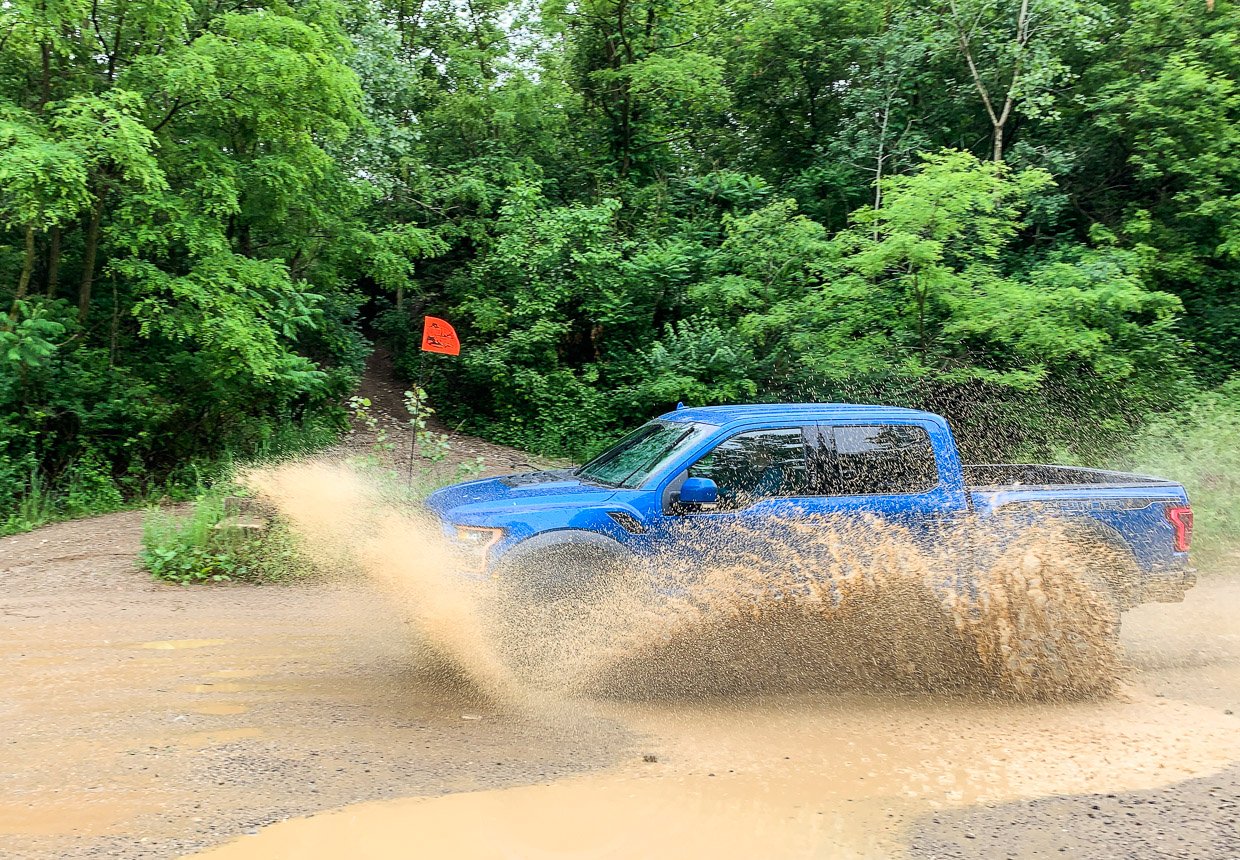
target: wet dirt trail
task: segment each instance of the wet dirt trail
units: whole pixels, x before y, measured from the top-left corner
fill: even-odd
[[[419,857],[490,857],[894,857],[904,855],[909,831],[927,811],[1060,794],[1161,785],[1222,767],[1236,755],[1236,741],[1219,721],[1189,740],[1168,729],[1166,723],[1202,719],[1201,711],[1144,700],[1113,706],[1058,711],[998,709],[990,713],[913,703],[834,700],[735,705],[721,712],[647,716],[660,763],[624,765],[602,774],[513,789],[362,805],[270,828],[258,835],[200,855],[205,858],[338,857],[347,849],[366,858],[396,858],[418,845]],[[999,845],[1018,854],[1020,846],[998,832]],[[1109,856],[1103,842],[1079,856]],[[985,856],[995,856],[996,842],[988,840]]]
[[[388,598],[362,580],[315,586],[179,588],[152,583],[134,567],[141,517],[124,513],[0,540],[0,656],[6,692],[0,704],[0,856],[32,858],[121,857],[304,858],[500,857],[1234,857],[1238,849],[1235,799],[1240,792],[1240,696],[1240,577],[1226,571],[1209,572],[1183,604],[1145,606],[1126,616],[1124,639],[1133,670],[1121,693],[1106,700],[1053,705],[985,703],[949,698],[812,693],[736,697],[710,702],[565,702],[541,713],[497,705],[468,685],[446,679],[410,648],[406,621]]]
[[[174,857],[223,841],[275,820],[372,799],[523,784],[608,765],[628,741],[624,732],[603,722],[542,724],[497,712],[475,693],[420,673],[401,619],[389,602],[360,582],[347,585],[180,587],[156,584],[133,564],[140,537],[140,513],[128,513],[57,525],[0,541],[0,660],[4,693],[0,701],[0,858]]]

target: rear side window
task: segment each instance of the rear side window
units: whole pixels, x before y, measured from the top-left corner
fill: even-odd
[[[720,508],[733,510],[746,507],[763,498],[805,496],[810,494],[805,445],[802,427],[759,430],[739,434],[724,441],[689,469],[689,476],[711,478],[718,485]]]
[[[847,425],[822,427],[821,457],[817,470],[824,495],[861,495],[918,493],[933,489],[938,483],[937,468],[929,436],[924,428],[914,425]]]

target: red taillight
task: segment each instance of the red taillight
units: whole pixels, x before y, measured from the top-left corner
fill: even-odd
[[[1193,524],[1193,513],[1191,507],[1187,505],[1176,505],[1165,508],[1165,516],[1174,528],[1174,534],[1173,545],[1176,552],[1187,552],[1190,548]]]

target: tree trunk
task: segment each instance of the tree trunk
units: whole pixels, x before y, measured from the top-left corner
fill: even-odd
[[[889,124],[892,102],[894,98],[894,91],[888,93],[884,107],[879,133],[878,149],[876,159],[873,209],[876,214],[881,211],[882,203],[882,185],[886,155],[885,140]],[[879,241],[880,233],[878,220],[876,217],[872,235],[875,242]]]
[[[103,204],[102,191],[95,199],[87,234],[83,258],[83,266],[79,298],[79,324],[84,324],[89,314],[95,264],[99,237]]]
[[[951,3],[951,17],[956,30],[958,46],[967,63],[975,88],[981,99],[992,124],[992,160],[997,163],[1003,161],[1004,133],[1005,126],[1014,109],[1019,87],[1022,81],[1023,53],[1030,41],[1032,35],[1030,9],[1030,0],[1021,0],[1015,37],[1018,52],[1013,62],[1008,85],[1002,109],[998,110],[989,90],[983,81],[972,52],[969,31],[964,28],[954,2]]]
[[[50,44],[45,40],[41,45],[41,67],[40,94],[38,106],[41,112],[50,99],[51,91],[51,53]]]
[[[9,315],[10,326],[14,325],[16,321],[19,303],[26,297],[33,270],[35,258],[35,235],[33,226],[27,226],[25,236],[25,252],[22,271],[20,275],[17,289]]]
[[[57,291],[61,252],[61,230],[58,226],[52,228],[50,234],[50,243],[47,274],[46,292],[47,298],[55,298]]]

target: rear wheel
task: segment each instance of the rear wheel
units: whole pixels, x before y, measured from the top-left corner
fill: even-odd
[[[1126,576],[1129,559],[1109,545],[1095,539],[1066,540],[1062,537],[1033,536],[1016,541],[996,564],[985,581],[978,641],[983,660],[996,670],[998,685],[1019,697],[1039,699],[1077,698],[1110,693],[1118,682],[1121,666],[1119,639],[1121,600],[1113,585],[1117,577]]]

